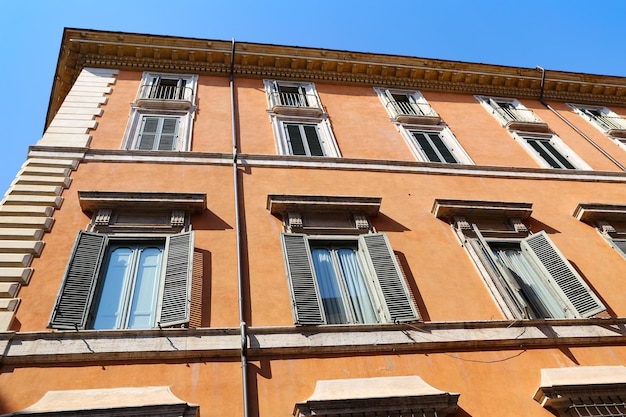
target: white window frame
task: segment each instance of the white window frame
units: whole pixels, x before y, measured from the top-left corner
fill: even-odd
[[[570,168],[556,168],[551,166],[528,142],[526,138],[535,139],[548,140],[552,146],[561,156],[565,158],[573,165],[575,170],[591,170],[593,169],[562,141],[557,135],[551,134],[545,134],[517,131],[509,131],[513,137],[531,156],[540,166],[553,169],[572,169]]]
[[[584,105],[568,103],[568,106],[575,112],[594,126],[598,130],[614,140],[616,144],[620,146],[622,149],[626,150],[626,119],[608,108],[603,106]],[[613,128],[603,126],[595,116],[589,114],[584,110],[592,110],[601,112],[605,116],[619,119],[621,126]],[[615,130],[619,132],[619,134],[615,134]]]
[[[340,152],[335,140],[329,120],[326,117],[322,118],[316,118],[285,116],[279,116],[274,114],[270,114],[274,136],[276,140],[276,149],[278,154],[283,155],[292,155],[290,143],[286,125],[291,124],[316,125],[320,142],[325,157],[341,157]]]
[[[529,128],[533,125],[548,127],[533,111],[527,108],[517,99],[491,96],[475,96],[475,97],[483,107],[497,119],[503,127],[508,127],[513,124],[520,123],[527,124]],[[507,103],[513,106],[516,111],[520,111],[518,115],[514,117],[508,118],[500,114],[498,109],[502,109],[497,102]],[[497,107],[492,104],[492,103],[496,103]]]
[[[144,118],[147,117],[179,117],[177,137],[174,151],[189,151],[191,144],[191,134],[193,126],[193,121],[194,113],[183,111],[165,111],[149,110],[138,108],[132,108],[122,144],[122,149],[133,150],[137,150],[138,143]],[[158,152],[168,152],[166,151],[155,151]]]
[[[316,90],[315,84],[310,82],[299,82],[275,80],[265,79],[264,82],[269,111],[281,111],[277,109],[291,107],[300,109],[304,111],[307,109],[318,109],[321,114],[323,111],[320,99]],[[297,88],[302,91],[307,104],[294,106],[281,102],[279,87],[288,87]]]
[[[414,90],[388,89],[388,88],[375,87],[374,89],[390,117],[392,121],[401,123],[408,122],[418,122],[428,124],[438,124],[441,120],[439,116],[421,93],[421,92]],[[417,107],[416,112],[421,114],[413,114],[409,112],[402,112],[392,95],[406,95],[412,103]]]
[[[398,129],[416,158],[420,161],[425,162],[438,162],[436,161],[430,161],[426,154],[418,143],[411,132],[416,131],[432,133],[437,133],[446,147],[457,161],[457,164],[475,164],[470,157],[465,151],[451,131],[446,125],[434,126],[412,125],[405,124],[397,125]],[[439,163],[449,163],[444,160]]]
[[[198,79],[198,75],[190,74],[180,74],[156,72],[144,72],[142,75],[141,85],[139,91],[138,91],[136,100],[147,99],[151,99],[150,94],[152,88],[155,83],[158,84],[163,79],[168,80],[185,81],[184,96],[180,99],[167,100],[166,98],[161,100],[165,102],[170,101],[182,100],[190,102],[192,105],[195,104],[196,91]],[[152,99],[159,100],[159,98],[152,98]]]
[[[556,247],[544,231],[534,234],[530,233],[514,238],[492,236],[484,237],[476,224],[471,226],[468,230],[474,230],[475,236],[470,236],[460,227],[455,227],[455,232],[490,292],[494,300],[508,319],[561,318],[577,318],[590,317],[607,309],[565,257]],[[537,317],[530,306],[531,302],[530,298],[522,293],[519,283],[506,268],[503,264],[497,261],[493,253],[480,252],[488,246],[487,250],[491,251],[490,243],[508,243],[519,244],[522,256],[530,264],[533,271],[542,281],[541,291],[552,296],[551,300],[544,301],[544,303],[555,303],[561,306],[563,313],[563,317]],[[584,289],[596,307],[580,314],[558,283],[559,279],[570,279],[569,283],[576,282],[577,288]],[[528,243],[531,239],[542,239],[549,248],[549,252],[544,252],[544,256],[556,257],[559,261],[554,261],[561,276],[552,275],[545,265],[533,251]]]

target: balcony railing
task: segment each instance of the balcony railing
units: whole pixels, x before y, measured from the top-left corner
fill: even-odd
[[[420,103],[405,101],[398,101],[394,100],[388,102],[387,107],[390,108],[395,120],[402,123],[411,123],[436,124],[440,122],[440,116],[433,110],[431,106],[425,103]]]
[[[271,110],[276,113],[287,114],[314,115],[318,115],[323,112],[321,104],[318,98],[315,94],[305,94],[298,92],[289,92],[275,91],[270,93],[270,100]]]
[[[515,108],[507,106],[503,107],[498,106],[494,107],[494,111],[502,117],[506,122],[506,128],[517,129],[531,131],[549,131],[548,125],[536,116],[532,110],[526,109]]]
[[[173,85],[141,85],[140,90],[138,104],[142,106],[149,107],[185,108],[192,107],[194,100],[194,92],[192,88],[188,87]]]
[[[618,116],[599,116],[595,115],[594,119],[602,128],[606,130],[608,134],[615,136],[622,137],[626,137],[626,120]]]

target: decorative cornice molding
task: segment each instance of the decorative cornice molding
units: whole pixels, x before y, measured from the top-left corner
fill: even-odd
[[[431,90],[472,94],[500,95],[521,98],[539,98],[541,86],[541,74],[536,69],[413,57],[310,48],[236,42],[235,47],[234,71],[236,75],[255,78],[299,79],[331,83]],[[152,70],[220,75],[229,74],[233,42],[178,37],[72,29],[65,29],[49,106],[47,124],[51,121],[78,74],[84,66],[144,71]],[[573,101],[585,104],[624,105],[626,97],[626,79],[621,77],[554,71],[549,70],[544,85],[544,98],[548,100]]]

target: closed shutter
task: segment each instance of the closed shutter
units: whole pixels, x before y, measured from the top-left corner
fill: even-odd
[[[60,329],[86,329],[90,308],[107,242],[107,235],[80,231],[76,239],[72,253],[67,265],[64,278],[59,291],[54,309],[50,319],[49,327]]]
[[[405,322],[419,320],[419,315],[415,306],[407,285],[403,278],[393,252],[385,234],[384,233],[362,235],[358,238],[367,256],[370,267],[377,277],[378,285],[391,319],[394,321]]]
[[[548,279],[548,283],[552,285],[556,291],[563,296],[563,307],[566,317],[573,314],[578,317],[590,317],[607,309],[588,286],[583,279],[556,247],[544,231],[521,240],[521,248],[545,274]],[[574,309],[568,315],[568,310]]]
[[[193,232],[188,232],[170,236],[167,242],[165,268],[164,272],[162,296],[159,323],[160,327],[166,327],[183,324],[189,322],[190,316],[191,285],[192,275],[194,235]]]
[[[157,135],[159,126],[159,122],[160,118],[156,117],[144,117],[142,120],[142,124],[138,142],[137,149],[142,150],[153,150],[155,141],[157,139]]]
[[[312,264],[309,246],[305,235],[301,234],[287,233],[281,233],[286,269],[292,301],[292,305],[295,323],[305,325],[317,325],[326,323],[322,305],[319,294]]]
[[[626,240],[619,240],[613,239],[612,241],[615,246],[621,251],[623,255],[626,255]]]
[[[311,125],[304,125],[303,128],[306,136],[309,149],[311,156],[324,156],[324,155],[319,135],[318,134],[317,126]]]
[[[158,150],[176,150],[176,142],[178,130],[179,119],[176,117],[174,118],[163,118],[161,133],[158,142]]]

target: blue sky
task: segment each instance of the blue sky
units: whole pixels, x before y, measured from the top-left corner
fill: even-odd
[[[266,1],[222,0],[176,1],[110,0],[97,2],[68,0],[0,0],[0,37],[2,44],[0,63],[0,79],[4,80],[0,105],[0,139],[3,145],[0,155],[0,191],[3,195],[26,158],[28,147],[36,143],[42,135],[63,27],[103,30],[265,43],[414,56],[527,67],[541,66],[547,69],[621,76],[626,76],[626,0],[605,0],[595,5],[588,1],[544,0],[505,1],[501,0],[396,0],[392,2],[368,0]]]

